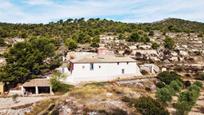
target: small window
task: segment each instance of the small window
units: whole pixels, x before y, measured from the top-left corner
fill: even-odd
[[[129,63],[130,62],[127,62],[127,66]]]
[[[117,65],[119,65],[119,62],[117,62]]]
[[[101,68],[101,66],[98,67]]]
[[[92,62],[90,65],[90,70],[93,70],[94,68],[94,66]]]
[[[82,66],[83,70],[85,67],[86,66]]]

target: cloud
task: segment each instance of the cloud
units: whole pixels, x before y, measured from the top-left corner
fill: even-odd
[[[204,0],[174,0],[175,1],[165,0],[158,1],[152,0],[0,0],[1,4],[0,5],[0,21],[6,22],[19,23],[47,23],[51,21],[55,21],[60,19],[85,17],[86,18],[105,18],[119,21],[130,22],[150,22],[160,20],[164,18],[172,17],[200,21],[204,22]]]

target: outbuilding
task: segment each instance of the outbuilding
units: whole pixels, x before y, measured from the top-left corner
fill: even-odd
[[[52,87],[50,83],[49,79],[42,78],[39,78],[35,79],[31,79],[30,81],[26,82],[22,85],[22,90],[23,94],[37,94],[35,95],[42,94],[53,94],[52,89]]]

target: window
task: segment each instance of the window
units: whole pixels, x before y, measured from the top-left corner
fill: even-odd
[[[117,65],[119,65],[119,62],[117,62]]]
[[[82,66],[83,70],[85,67],[86,66]]]
[[[122,74],[126,73],[125,72],[124,68],[123,70],[122,68]]]
[[[101,66],[98,67],[101,68]]]
[[[130,62],[127,62],[127,66],[129,63]]]
[[[94,66],[92,62],[90,65],[90,70],[93,70],[94,68]]]

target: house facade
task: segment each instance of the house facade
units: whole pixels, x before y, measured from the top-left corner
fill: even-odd
[[[141,75],[139,67],[138,67],[136,62],[134,59],[127,57],[120,57],[104,55],[97,55],[93,56],[89,56],[83,57],[76,59],[70,60],[69,66],[61,69],[63,73],[68,73],[68,77],[65,80],[66,83],[76,84],[81,82],[98,81],[108,81],[115,80],[120,78],[124,78],[132,76],[139,76]]]

